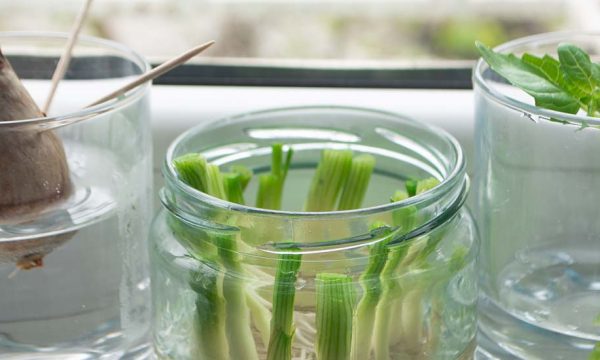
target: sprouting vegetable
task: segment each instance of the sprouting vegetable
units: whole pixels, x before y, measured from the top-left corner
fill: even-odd
[[[334,150],[326,149],[323,152],[312,181],[308,197],[304,207],[305,211],[330,211],[336,208],[337,201],[349,174],[352,166],[352,152],[349,150]]]
[[[250,324],[250,313],[246,299],[245,285],[240,276],[244,270],[238,259],[237,246],[237,237],[233,234],[207,234],[206,238],[197,238],[195,242],[210,241],[217,249],[217,256],[205,260],[210,274],[220,267],[225,274],[219,285],[218,274],[211,274],[203,281],[201,274],[191,273],[191,286],[198,295],[196,302],[196,320],[197,338],[199,342],[198,351],[202,352],[199,357],[203,359],[221,358],[242,359],[259,359]],[[242,177],[238,172],[231,175],[223,176],[216,165],[207,163],[205,159],[199,154],[188,154],[175,160],[174,165],[183,181],[189,185],[212,196],[228,201],[228,191],[232,194],[231,198],[242,202],[241,190],[243,186]]]
[[[72,187],[67,161],[63,145],[59,137],[51,130],[32,129],[17,131],[0,131],[0,214],[0,223],[25,222],[35,219],[39,213],[51,205],[66,198],[71,193]],[[0,116],[0,122],[25,120],[39,118],[44,116],[23,85],[6,58],[0,53]],[[15,262],[18,269],[29,269],[42,266],[44,256],[74,236],[73,232],[46,237],[0,242],[0,262]]]
[[[315,348],[318,360],[345,360],[350,358],[352,336],[353,314],[355,303],[355,292],[352,277],[348,275],[329,273],[322,273],[317,275],[316,280],[316,317],[317,337]]]
[[[352,152],[348,150],[325,150],[319,163],[313,179],[305,209],[309,211],[328,211],[335,210],[339,195],[337,210],[349,210],[359,208],[365,196],[370,178],[375,166],[375,157],[365,154],[352,158]],[[349,359],[350,355],[353,323],[352,309],[347,309],[348,306],[354,306],[355,298],[354,292],[347,289],[351,285],[353,280],[349,275],[339,274],[329,274],[317,278],[317,356],[318,360],[333,359]],[[337,303],[341,302],[345,305],[343,316],[350,314],[350,319],[331,319],[332,316],[341,316],[341,309],[330,303],[336,299]],[[342,287],[340,283],[347,284]],[[332,296],[336,298],[327,299]]]
[[[352,360],[369,359],[371,351],[372,336],[374,327],[377,307],[379,301],[382,293],[381,275],[387,260],[389,252],[387,241],[383,240],[392,230],[387,230],[382,239],[370,247],[368,265],[360,277],[360,280],[363,291],[363,295],[358,304],[354,320],[352,351]],[[377,223],[372,226],[374,228],[384,227],[385,223]]]
[[[439,334],[429,328],[429,334],[424,334],[422,305],[427,288],[442,284],[464,265],[465,252],[456,251],[444,273],[428,273],[428,258],[443,237],[441,232],[420,237],[407,243],[389,245],[396,235],[406,233],[423,220],[415,205],[393,211],[389,224],[379,220],[369,226],[373,232],[377,229],[377,241],[368,246],[368,260],[362,273],[357,279],[345,273],[320,272],[315,275],[315,329],[314,348],[317,360],[332,360],[389,359],[391,348],[400,338],[408,353],[423,351],[425,346],[434,348]],[[297,322],[295,309],[297,283],[303,266],[302,243],[293,243],[294,239],[275,239],[284,251],[277,256],[277,265],[273,278],[271,306],[264,306],[263,301],[242,280],[250,269],[239,259],[240,248],[266,239],[242,239],[238,233],[218,232],[195,228],[173,218],[169,223],[176,237],[201,264],[199,270],[190,272],[189,286],[196,294],[194,322],[194,334],[197,344],[192,358],[205,359],[259,359],[257,339],[252,330],[259,330],[267,360],[290,360],[296,357],[294,350]],[[375,166],[375,158],[367,154],[354,155],[351,150],[323,150],[310,185],[303,210],[312,212],[357,209],[362,206]],[[250,169],[237,165],[230,167],[229,172],[222,173],[216,165],[208,163],[200,154],[188,154],[176,159],[174,165],[181,180],[200,191],[228,201],[244,204],[244,192],[252,176]],[[281,210],[285,184],[292,161],[293,149],[275,143],[271,149],[271,167],[269,172],[258,176],[256,207],[274,210]],[[405,181],[406,191],[398,191],[392,195],[392,202],[404,200],[434,188],[439,182],[435,178]],[[268,234],[269,229],[254,229],[252,235]],[[429,274],[422,285],[416,281],[424,272]],[[227,223],[235,224],[235,219],[221,219]],[[437,317],[442,306],[437,304]],[[414,271],[418,275],[403,276]]]
[[[270,327],[270,335],[267,347],[267,360],[290,360],[292,356],[292,346],[295,329],[294,324],[294,305],[297,275],[301,264],[301,254],[281,254],[278,259],[272,301],[273,306]],[[281,209],[284,183],[287,175],[293,154],[293,149],[289,149],[284,161],[283,144],[273,144],[272,149],[272,159],[271,172],[260,176],[256,203],[258,207],[276,210]]]
[[[513,54],[507,54],[495,52],[483,44],[477,41],[476,45],[483,58],[493,70],[506,79],[510,83],[526,92],[534,98],[536,106],[565,113],[574,114],[581,110],[585,112],[590,116],[600,116],[600,64],[592,62],[589,55],[582,49],[572,44],[565,43],[558,45],[558,59],[548,54],[541,57],[532,54],[526,53],[519,57]]]

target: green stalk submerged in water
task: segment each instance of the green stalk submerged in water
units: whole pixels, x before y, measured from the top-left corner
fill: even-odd
[[[345,273],[322,271],[315,275],[314,349],[317,360],[333,360],[390,359],[390,348],[400,339],[410,352],[422,350],[423,295],[429,283],[420,285],[403,282],[400,274],[427,269],[427,258],[437,247],[442,236],[425,237],[414,243],[389,246],[390,242],[399,234],[411,230],[418,222],[419,213],[415,207],[405,207],[394,212],[390,224],[380,221],[369,225],[378,240],[368,247],[368,260],[362,273],[357,279]],[[274,239],[283,250],[276,258],[276,268],[273,273],[271,306],[263,307],[263,301],[244,282],[244,275],[250,270],[240,257],[243,249],[267,241],[263,239],[243,239],[240,234],[196,229],[173,218],[169,224],[177,237],[201,264],[200,271],[191,272],[189,284],[196,294],[194,318],[194,336],[196,344],[192,359],[251,359],[288,360],[297,358],[299,351],[294,347],[296,332],[296,293],[298,279],[304,263],[301,239]],[[375,166],[375,157],[365,154],[354,155],[351,150],[323,150],[320,161],[315,171],[303,210],[314,212],[357,209],[362,206]],[[244,204],[244,191],[252,176],[251,170],[233,165],[226,174],[198,154],[187,154],[175,160],[174,165],[182,181],[196,189],[223,200]],[[293,156],[291,148],[285,151],[283,144],[273,144],[270,172],[258,176],[256,206],[264,209],[281,210],[285,186]],[[404,200],[433,188],[439,183],[435,178],[406,183],[406,191],[398,191],[392,198],[393,202]],[[257,335],[252,332],[259,329],[265,350],[260,350]],[[252,233],[267,239],[269,228]],[[235,219],[222,219],[228,224],[234,224]],[[267,321],[268,332],[259,324]]]

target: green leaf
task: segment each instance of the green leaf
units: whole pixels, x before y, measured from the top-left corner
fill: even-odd
[[[561,68],[570,90],[581,98],[591,95],[596,86],[596,81],[593,75],[593,66],[589,56],[586,52],[574,45],[570,44],[560,44],[558,47],[558,54]]]
[[[541,58],[531,54],[525,53],[521,58],[524,63],[529,65],[536,70],[548,80],[554,84],[559,87],[564,88],[564,78],[560,68],[560,62],[556,59],[549,55],[545,55]]]
[[[572,114],[577,113],[580,107],[578,100],[572,97],[566,90],[559,87],[549,80],[534,67],[526,63],[514,55],[497,53],[478,41],[476,44],[482,56],[492,69],[512,84],[526,92],[534,98],[536,106]]]
[[[600,83],[600,64],[596,63],[592,63],[592,76],[597,85],[598,84]]]

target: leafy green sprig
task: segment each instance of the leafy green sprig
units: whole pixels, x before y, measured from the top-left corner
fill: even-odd
[[[600,64],[591,61],[590,56],[582,49],[572,44],[562,43],[557,47],[558,59],[548,54],[541,57],[529,53],[525,53],[519,57],[514,54],[508,54],[496,52],[478,41],[476,45],[483,58],[493,70],[513,85],[523,90],[534,98],[536,106],[570,114],[575,114],[582,110],[589,116],[600,117]]]

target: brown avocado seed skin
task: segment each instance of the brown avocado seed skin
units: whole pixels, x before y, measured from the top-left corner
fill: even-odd
[[[45,207],[69,194],[70,190],[70,183],[65,154],[60,140],[51,130],[37,133],[21,132],[0,135],[0,222],[10,222],[18,219],[25,220],[33,216]]]
[[[8,130],[8,126],[2,127],[1,122],[34,119],[44,116],[25,88],[7,60],[0,51],[0,224],[25,222],[33,219],[48,206],[70,195],[71,185],[67,161],[62,142],[52,130]],[[48,237],[35,240],[19,240],[15,246],[0,242],[0,262],[10,259],[18,263],[29,261],[33,264],[41,264],[43,256],[68,239],[72,234],[64,234],[58,236]],[[46,244],[40,247],[41,239]]]
[[[0,264],[5,263],[15,263],[18,268],[24,270],[43,266],[43,257],[59,246],[69,240],[76,232],[68,232],[68,233],[47,237],[4,242],[0,242]]]

